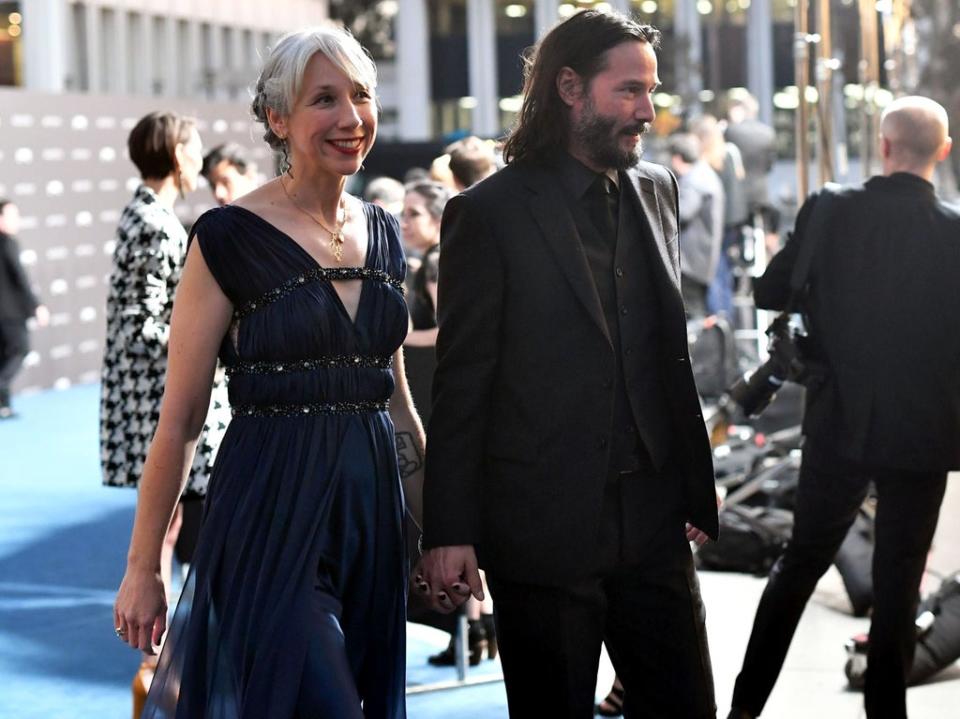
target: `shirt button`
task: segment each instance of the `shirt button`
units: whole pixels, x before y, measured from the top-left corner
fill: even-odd
[[[615,269],[615,273],[617,277],[623,277],[623,270],[620,266]]]
[[[632,354],[633,350],[633,349],[628,347],[628,348],[625,349],[624,352],[626,356],[630,356]]]
[[[602,450],[606,448],[607,446],[607,439],[604,437],[600,437],[598,443],[598,448]]]
[[[621,311],[620,309],[622,315],[627,315],[628,313],[628,309],[625,307],[621,307]]]

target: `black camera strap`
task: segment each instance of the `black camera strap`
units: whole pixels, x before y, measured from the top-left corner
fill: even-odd
[[[843,191],[843,187],[835,183],[826,183],[814,201],[810,217],[806,226],[797,258],[790,277],[791,294],[785,312],[793,313],[799,310],[808,285],[814,256],[822,240],[827,221],[837,198]]]

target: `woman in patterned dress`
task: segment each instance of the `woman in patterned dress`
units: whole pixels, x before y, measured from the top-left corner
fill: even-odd
[[[190,572],[169,629],[143,715],[145,719],[307,719],[402,719],[405,715],[405,599],[404,488],[412,516],[419,518],[424,436],[405,381],[401,346],[409,325],[402,291],[405,265],[396,219],[380,208],[348,195],[343,188],[371,149],[377,132],[376,67],[354,38],[340,29],[315,28],[287,34],[269,53],[258,81],[252,110],[266,128],[265,140],[288,160],[286,172],[232,204],[208,211],[197,221],[173,315],[169,368],[159,426],[145,466],[125,575],[115,603],[115,633],[132,646],[152,652],[166,630],[166,601],[157,573],[162,537],[186,477],[194,442],[199,433],[210,379],[219,358],[230,376],[231,421],[211,477],[202,526]]]
[[[142,118],[132,130],[128,140],[129,155],[144,180],[121,215],[116,232],[113,265],[107,299],[106,345],[102,370],[100,421],[101,468],[104,485],[137,488],[149,446],[157,427],[167,365],[167,349],[173,301],[186,254],[187,234],[173,210],[176,199],[196,188],[202,161],[200,138],[193,121],[175,114],[154,112]],[[223,379],[215,382],[204,431],[201,436],[184,497],[203,497],[218,446],[230,416]],[[161,566],[164,586],[170,592],[173,551],[179,531],[182,510],[179,504],[163,542]],[[146,671],[137,678],[148,679]]]

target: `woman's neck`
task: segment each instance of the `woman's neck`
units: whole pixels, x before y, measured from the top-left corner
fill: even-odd
[[[302,209],[320,216],[335,221],[340,207],[346,181],[344,176],[325,173],[312,173],[294,170],[293,174],[285,173],[280,177],[284,189],[291,200]]]
[[[180,190],[173,174],[161,179],[146,179],[142,181],[144,185],[154,191],[161,205],[172,210],[179,195]]]

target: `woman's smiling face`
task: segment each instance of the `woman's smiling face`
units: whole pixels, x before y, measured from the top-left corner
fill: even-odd
[[[317,51],[308,62],[303,77],[300,92],[287,116],[279,120],[282,125],[280,135],[286,138],[295,174],[299,162],[338,175],[352,175],[358,171],[374,143],[377,129],[377,110],[372,91],[357,85],[323,54]]]

